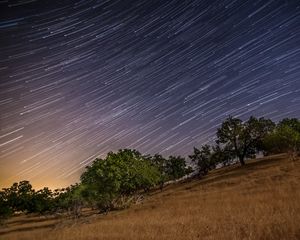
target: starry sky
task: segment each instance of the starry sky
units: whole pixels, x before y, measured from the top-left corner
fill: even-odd
[[[30,180],[36,188],[47,186],[51,188],[61,187],[77,182],[84,168],[97,157],[104,157],[108,151],[115,151],[121,148],[134,148],[146,154],[162,153],[165,157],[171,154],[189,155],[194,146],[212,142],[217,128],[225,118],[231,115],[245,120],[251,115],[270,118],[275,122],[285,117],[300,117],[300,2],[296,0],[160,0],[85,0],[77,1],[23,0],[16,1],[2,0],[0,4],[0,127],[0,187],[8,187],[15,181]]]

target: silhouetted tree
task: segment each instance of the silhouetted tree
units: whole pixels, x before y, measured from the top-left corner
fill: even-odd
[[[198,148],[194,147],[194,151],[192,156],[191,154],[189,157],[192,161],[192,162],[196,163],[199,177],[206,175],[208,172],[210,170],[215,167],[215,163],[211,161],[211,156],[212,152],[211,151],[211,147],[208,145],[203,145],[200,150]]]
[[[8,204],[13,210],[14,211],[19,211],[28,212],[28,209],[30,209],[31,201],[34,191],[32,188],[32,185],[28,182],[30,181],[22,181],[18,183],[14,183],[10,188],[4,188],[3,190],[6,196]]]
[[[230,147],[226,146],[226,145],[222,148],[218,143],[217,145],[212,147],[211,160],[215,167],[218,164],[222,164],[225,166],[227,166],[235,157]]]
[[[13,210],[9,204],[7,196],[5,191],[0,191],[0,224],[1,224],[8,218],[13,214]]]
[[[169,157],[166,163],[166,171],[170,180],[175,180],[180,178],[184,176],[188,173],[189,169],[186,165],[185,158],[184,158],[180,156],[169,156]]]
[[[256,152],[262,149],[262,142],[265,136],[269,133],[274,129],[275,125],[271,120],[262,118],[258,119],[252,116],[248,121],[244,122],[237,118],[230,117],[225,120],[222,124],[221,128],[217,129],[217,143],[225,144],[228,149],[232,149],[233,154],[240,160],[241,165],[245,165],[245,157],[254,157]]]
[[[27,210],[28,212],[43,213],[52,211],[54,206],[53,195],[52,191],[49,188],[45,187],[44,188],[36,192],[32,192],[34,193],[31,195],[30,203],[28,204],[28,208]]]

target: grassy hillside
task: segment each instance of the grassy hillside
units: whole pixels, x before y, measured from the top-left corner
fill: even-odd
[[[18,216],[9,220],[6,227],[0,229],[0,239],[28,239],[32,240],[47,239],[77,240],[82,239],[229,239],[300,239],[300,160],[292,161],[282,155],[249,161],[247,165],[243,167],[236,165],[213,171],[201,180],[197,179],[182,183],[178,183],[167,187],[163,192],[152,192],[143,202],[123,211],[109,213],[108,215],[100,215],[90,211],[85,212],[86,216],[76,221],[63,217]]]

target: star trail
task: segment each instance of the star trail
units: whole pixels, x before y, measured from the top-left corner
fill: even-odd
[[[0,108],[1,112],[0,151],[0,187],[11,185],[13,181],[30,180],[35,187],[47,186],[55,188],[77,182],[83,169],[97,157],[104,157],[108,151],[113,151],[123,148],[134,148],[145,154],[160,153],[164,155],[177,154],[188,156],[193,147],[213,141],[216,129],[228,115],[246,119],[251,115],[270,118],[275,122],[285,117],[300,117],[300,2],[296,0],[226,0],[222,1],[204,0],[189,0],[148,1],[144,0],[54,1],[39,0],[11,1],[0,1]]]

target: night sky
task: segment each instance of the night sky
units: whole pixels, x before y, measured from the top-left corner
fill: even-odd
[[[146,0],[53,1],[39,0],[9,1],[1,0],[0,5],[0,125],[0,187],[9,186],[15,181],[30,180],[34,187],[48,186],[52,188],[65,186],[77,182],[85,166],[89,164],[97,157],[104,157],[108,151],[115,151],[121,148],[134,148],[145,154],[158,152],[166,156],[173,154],[188,155],[194,146],[213,142],[216,129],[227,116],[231,115],[245,120],[251,115],[268,118],[277,121],[285,117],[300,117],[300,2],[296,0],[229,0],[220,1],[206,0],[191,1],[175,0],[150,1]]]

